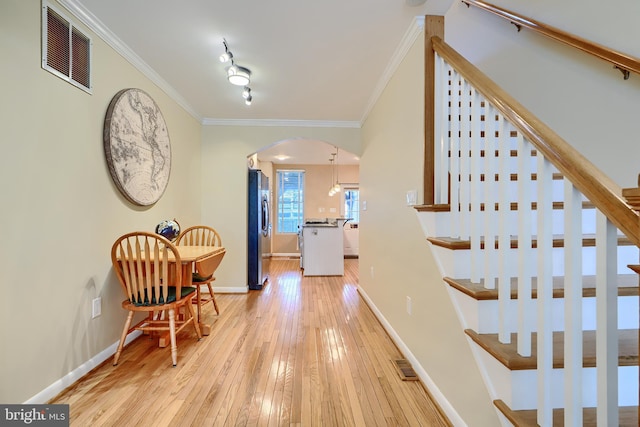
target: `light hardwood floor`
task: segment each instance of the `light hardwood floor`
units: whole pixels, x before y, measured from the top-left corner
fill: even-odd
[[[217,317],[209,303],[203,313],[205,321],[212,324],[211,334],[198,342],[192,328],[186,329],[178,335],[178,365],[173,369],[168,348],[158,348],[156,341],[145,337],[137,339],[124,349],[118,366],[113,367],[111,358],[49,403],[70,403],[71,426],[389,426],[450,426],[419,381],[401,381],[392,361],[403,357],[357,292],[358,278],[358,259],[346,259],[344,277],[302,277],[298,260],[283,260],[271,262],[271,282],[261,291],[252,291],[248,294],[217,294],[221,314]]]

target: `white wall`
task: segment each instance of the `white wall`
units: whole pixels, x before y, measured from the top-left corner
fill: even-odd
[[[119,235],[135,230],[153,231],[159,220],[176,217],[185,225],[200,219],[200,124],[99,39],[93,35],[93,95],[88,94],[40,68],[41,4],[39,0],[3,0],[0,12],[0,55],[3,65],[0,69],[0,144],[3,154],[0,158],[0,194],[2,198],[0,221],[3,225],[3,244],[0,250],[0,281],[2,292],[0,300],[0,343],[0,403],[21,403],[31,398],[117,341],[127,316],[120,304],[124,296],[111,270],[110,247]],[[102,138],[104,116],[111,99],[119,90],[130,87],[141,88],[152,96],[162,111],[172,140],[172,167],[170,180],[164,195],[156,205],[146,208],[134,207],[121,196],[111,180],[105,161]],[[91,300],[102,296],[102,316],[91,320]]]
[[[640,157],[640,146],[637,142],[638,102],[640,98],[640,75],[632,73],[629,80],[624,81],[620,71],[614,69],[611,64],[524,29],[519,33],[510,22],[484,11],[456,2],[445,18],[445,40],[554,130],[564,139],[579,150],[592,162],[623,187],[635,187],[640,169],[633,160]],[[497,0],[490,2],[640,59],[640,27],[636,24],[640,13],[640,2],[613,0],[607,2],[570,0],[558,2],[551,0],[530,1],[520,0]]]
[[[388,85],[363,126],[363,149],[360,172],[360,187],[361,207],[366,201],[367,209],[361,211],[360,250],[360,285],[436,386],[460,419],[472,426],[498,426],[496,414],[473,357],[439,271],[431,254],[414,209],[406,205],[406,192],[413,189],[422,195],[424,143],[424,91],[423,35],[420,35]],[[406,307],[407,296],[412,300],[412,314],[408,314]]]

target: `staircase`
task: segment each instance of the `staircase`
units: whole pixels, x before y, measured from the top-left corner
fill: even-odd
[[[640,216],[622,197],[622,191],[577,152],[437,37],[430,39],[435,55],[435,104],[433,162],[434,203],[416,207],[421,224],[438,265],[488,389],[504,426],[565,425],[638,426],[639,375],[638,368],[638,269],[640,234]]]

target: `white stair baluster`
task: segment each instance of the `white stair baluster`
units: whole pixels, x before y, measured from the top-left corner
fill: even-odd
[[[499,219],[498,236],[499,271],[498,276],[498,295],[500,319],[499,324],[499,342],[504,343],[510,343],[512,329],[509,314],[511,295],[511,257],[510,212],[509,187],[511,183],[509,163],[510,158],[509,127],[500,113],[498,119],[498,160],[499,200],[498,215]]]
[[[538,260],[537,285],[538,323],[537,332],[538,404],[537,419],[539,426],[552,426],[552,392],[553,348],[552,309],[553,298],[552,279],[552,252],[553,246],[552,225],[552,216],[553,202],[552,198],[553,170],[551,163],[538,153],[537,166],[537,183],[538,187],[537,204],[538,228],[537,244]]]
[[[531,153],[532,145],[525,140],[519,131],[517,137],[518,191],[518,292],[518,354],[527,357],[531,356],[531,335],[533,328],[529,315],[530,311],[534,309],[531,296],[535,254],[532,248],[532,208]]]
[[[469,121],[470,111],[470,87],[466,80],[461,79],[460,94],[460,190],[460,194],[459,198],[460,206],[460,237],[465,240],[469,240],[470,232],[470,206],[471,200],[470,193],[470,176],[471,172],[470,167],[470,125]]]
[[[583,363],[582,332],[582,248],[582,194],[566,179],[564,185],[564,242],[565,254],[564,303],[565,324],[564,328],[565,403],[564,421],[566,426],[583,425],[582,406],[582,367]]]
[[[618,295],[617,282],[617,231],[615,226],[598,210],[596,224],[596,337],[597,402],[597,424],[604,426],[618,426],[618,358],[617,299]]]
[[[484,256],[485,258],[484,287],[488,289],[495,289],[495,283],[497,275],[498,256],[495,247],[496,228],[497,216],[496,207],[498,188],[494,178],[497,171],[497,162],[495,155],[497,147],[495,135],[496,129],[496,124],[495,117],[497,113],[494,107],[485,100],[484,103],[485,118],[484,123],[484,147],[485,153],[484,186],[485,190],[484,195]]]
[[[436,55],[435,68],[435,91],[434,146],[434,163],[435,195],[434,200],[436,204],[444,204],[448,203],[448,164],[447,154],[449,149],[448,138],[445,133],[449,129],[444,124],[448,123],[449,109],[449,74],[450,68],[439,55]]]
[[[460,188],[460,97],[461,77],[459,73],[452,71],[451,82],[452,82],[451,93],[450,118],[450,146],[449,150],[451,187],[450,192],[451,230],[451,236],[455,238],[460,238],[460,205],[459,194]]]
[[[471,172],[471,208],[470,238],[471,254],[471,270],[470,279],[472,283],[479,283],[481,275],[482,261],[480,238],[482,233],[481,214],[480,206],[481,202],[481,184],[480,179],[481,169],[481,140],[480,136],[481,128],[481,123],[480,118],[482,111],[480,105],[480,95],[475,89],[471,88],[472,92],[471,99],[472,104],[471,111]]]

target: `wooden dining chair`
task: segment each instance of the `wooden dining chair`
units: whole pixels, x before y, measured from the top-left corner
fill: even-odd
[[[196,286],[197,292],[195,300],[198,310],[198,319],[200,319],[201,311],[201,307],[210,300],[213,304],[216,314],[219,314],[219,309],[213,288],[211,283],[216,280],[214,274],[226,252],[226,250],[195,263],[192,279],[193,286]],[[214,228],[203,225],[197,225],[188,228],[181,232],[176,241],[176,245],[191,246],[211,246],[222,247],[222,241],[220,235]],[[200,291],[200,286],[206,284],[210,293],[208,298],[202,298]]]
[[[168,331],[170,335],[172,365],[177,365],[177,353],[176,334],[188,325],[193,324],[199,341],[202,337],[191,302],[195,289],[190,286],[182,286],[183,280],[180,254],[176,247],[167,239],[157,234],[145,232],[132,232],[119,237],[112,246],[111,255],[112,263],[117,277],[126,296],[121,306],[129,312],[113,362],[114,366],[118,363],[127,335],[135,329],[147,332]],[[147,318],[131,328],[130,326],[135,312],[147,312]],[[187,307],[188,316],[176,316],[181,307]]]

